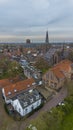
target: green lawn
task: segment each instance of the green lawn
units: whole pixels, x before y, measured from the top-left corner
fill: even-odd
[[[38,116],[39,117],[34,120],[34,119],[29,123],[32,124],[33,127],[34,125],[37,129],[38,130],[73,130],[73,110],[68,113],[70,114],[62,116],[62,113],[57,113],[56,115],[56,113],[58,109],[56,107],[55,112],[55,114],[53,110],[53,113],[49,114],[50,113],[42,113]],[[32,128],[28,128],[25,130],[32,130]],[[61,123],[61,117],[63,119]]]
[[[46,119],[43,119],[42,116],[40,116],[35,120],[31,121],[30,125],[31,123],[33,127],[34,125],[37,129],[38,130],[73,130],[73,111],[68,115],[66,115],[62,124],[58,124],[61,126],[56,127],[56,123],[55,121],[55,126],[53,122],[51,122],[52,126],[51,128],[46,122],[45,123]],[[31,128],[27,128],[26,130],[33,130]]]
[[[69,115],[65,116],[65,118],[63,124],[61,128],[61,130],[73,130],[73,109],[72,111]]]

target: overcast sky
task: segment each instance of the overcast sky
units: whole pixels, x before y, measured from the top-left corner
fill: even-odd
[[[0,0],[0,41],[25,41],[26,38],[30,38],[33,41],[40,41],[44,40],[45,36],[46,29],[47,31],[48,29],[50,40],[50,41],[58,39],[59,40],[72,40],[73,34],[73,0]]]

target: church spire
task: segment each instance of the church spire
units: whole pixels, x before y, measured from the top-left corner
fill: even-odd
[[[49,42],[48,31],[46,31],[46,40],[45,41],[47,45]]]

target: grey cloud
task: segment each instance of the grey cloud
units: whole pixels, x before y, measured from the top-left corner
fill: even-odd
[[[15,35],[20,34],[24,35],[29,33],[31,35],[35,33],[35,35],[37,35],[37,31],[38,32],[44,33],[42,32],[45,31],[46,28],[49,28],[64,27],[64,26],[68,28],[73,26],[73,1],[71,0],[0,0],[0,34],[10,34]],[[31,30],[35,29],[36,30],[32,31]],[[38,28],[38,31],[37,30],[36,28]],[[32,29],[30,29],[31,27]],[[42,29],[43,28],[45,29]]]

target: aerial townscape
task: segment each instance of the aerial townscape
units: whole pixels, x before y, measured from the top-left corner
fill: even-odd
[[[73,130],[73,0],[67,0],[67,2],[62,0],[32,0],[22,1],[24,0],[0,0],[0,130]]]
[[[49,112],[48,117],[45,117],[43,120],[48,118],[57,115],[53,115],[53,114],[57,114],[57,111],[62,113],[60,114],[65,114],[65,112],[70,110],[64,110],[66,109],[70,109],[72,108],[67,108],[69,102],[70,104],[69,105],[71,105],[73,98],[72,96],[73,92],[72,88],[73,84],[72,80],[73,78],[73,47],[71,43],[64,44],[62,43],[59,44],[53,43],[50,44],[49,39],[48,31],[46,31],[45,40],[44,38],[44,43],[36,44],[38,43],[32,43],[31,44],[30,39],[26,39],[26,43],[22,44],[14,44],[16,43],[7,44],[1,43],[0,46],[0,107],[1,111],[0,115],[1,124],[2,122],[3,118],[7,120],[12,120],[9,122],[13,122],[15,124],[16,128],[18,127],[20,123],[18,122],[16,126],[16,121],[17,121],[23,122],[21,126],[21,129],[23,130],[22,126],[23,127],[30,130],[30,129],[41,130],[38,126],[34,126],[30,121],[31,119],[32,123],[34,118],[36,122],[37,122],[36,119],[41,120],[42,119],[37,119],[39,115],[43,116],[47,116],[47,112]],[[42,125],[42,130],[47,130],[47,128],[43,128],[48,126],[44,126]],[[70,97],[67,98],[68,94]],[[40,125],[41,124],[37,123],[36,124]],[[61,117],[57,117],[55,118],[60,118]],[[4,129],[6,128],[3,125]],[[64,115],[60,115],[58,116],[62,116]],[[49,127],[49,123],[48,121],[48,125]],[[50,121],[50,119],[47,120]]]

